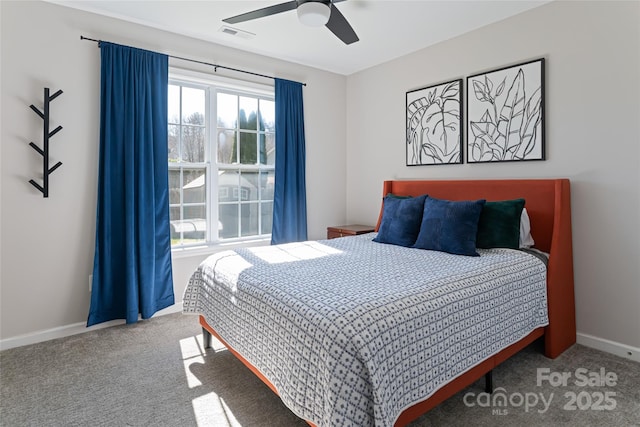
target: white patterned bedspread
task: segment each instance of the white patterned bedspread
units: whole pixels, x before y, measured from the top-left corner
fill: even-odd
[[[501,249],[479,250],[481,257],[469,257],[371,242],[375,232],[358,236],[220,252],[206,259],[193,274],[185,291],[183,312],[203,315],[216,332],[274,385],[284,403],[298,416],[319,426],[391,426],[404,409],[425,399],[446,383],[548,322],[546,292],[546,267],[537,257],[517,250]]]

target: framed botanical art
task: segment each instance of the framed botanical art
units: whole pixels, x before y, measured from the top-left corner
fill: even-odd
[[[544,87],[544,58],[539,59],[467,77],[467,163],[537,160],[545,160]]]
[[[461,164],[463,159],[462,152],[462,79],[456,80],[406,92],[406,166],[453,164]]]

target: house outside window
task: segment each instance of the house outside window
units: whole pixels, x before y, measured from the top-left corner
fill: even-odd
[[[270,238],[272,224],[275,153],[275,109],[273,88],[254,85],[241,85],[224,81],[171,75],[169,86],[168,134],[169,194],[172,248],[214,244],[260,238]]]

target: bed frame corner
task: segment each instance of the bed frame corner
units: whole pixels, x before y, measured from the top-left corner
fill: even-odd
[[[548,267],[548,299],[549,325],[545,330],[545,355],[550,358],[556,358],[576,342],[576,331],[575,308],[573,260],[572,241],[571,206],[570,183],[569,179],[556,179],[555,184],[555,197],[554,220]]]

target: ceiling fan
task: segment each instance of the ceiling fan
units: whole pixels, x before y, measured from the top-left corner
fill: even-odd
[[[295,0],[259,9],[228,18],[223,20],[223,22],[234,24],[268,16],[296,9],[300,21],[305,24],[311,26],[320,26],[324,25],[341,40],[348,45],[358,41],[359,39],[354,30],[334,4],[346,0]]]

